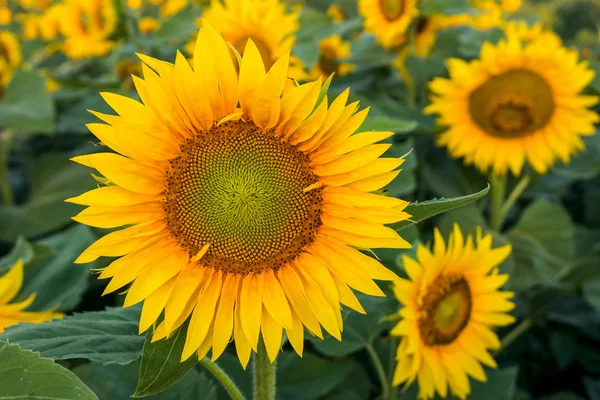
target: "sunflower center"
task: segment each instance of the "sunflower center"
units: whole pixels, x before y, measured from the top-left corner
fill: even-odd
[[[264,63],[266,70],[270,69],[274,62],[274,58],[272,53],[271,48],[266,41],[258,37],[252,36],[244,36],[233,43],[234,48],[237,50],[240,55],[243,55],[248,39],[252,40],[256,46],[259,52]],[[238,64],[237,60],[236,58],[234,65]]]
[[[390,21],[394,21],[400,17],[404,11],[404,0],[380,0],[379,2],[382,11],[386,19]]]
[[[226,123],[202,132],[182,145],[181,155],[171,161],[171,168],[167,173],[167,186],[165,192],[165,204],[166,222],[172,234],[193,259],[204,249],[206,253],[200,259],[204,266],[240,274],[257,273],[267,269],[277,269],[291,261],[313,240],[320,225],[322,197],[320,189],[303,191],[318,180],[311,168],[309,158],[297,148],[277,139],[272,131],[263,131],[251,122],[238,121]]]
[[[330,75],[335,72],[335,73],[339,73],[339,69],[340,65],[337,59],[336,49],[329,46],[325,46],[321,48],[321,54],[318,63],[321,70],[325,75]]]
[[[523,69],[514,69],[491,78],[470,94],[469,101],[469,111],[475,123],[483,130],[492,136],[503,138],[514,138],[523,137],[545,127],[551,119],[555,108],[552,90],[544,78],[532,71]]]
[[[467,282],[463,277],[457,276],[448,276],[439,278],[430,285],[424,298],[420,310],[422,315],[418,322],[420,333],[423,340],[427,346],[444,345],[452,343],[466,326],[470,317],[472,305],[470,288]]]

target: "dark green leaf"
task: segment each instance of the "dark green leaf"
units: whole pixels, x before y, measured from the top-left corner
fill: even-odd
[[[73,368],[73,372],[84,382],[103,400],[115,400],[128,399],[134,391],[138,377],[138,372],[139,364],[119,365],[113,365],[105,366],[94,363],[90,363]],[[217,396],[216,388],[212,381],[205,375],[193,369],[182,379],[166,391],[143,398],[149,400],[185,400],[189,399],[216,400],[222,398]]]
[[[187,324],[177,329],[177,332],[167,339],[151,343],[152,333],[147,334],[142,353],[141,358],[140,374],[135,393],[132,397],[142,397],[162,392],[171,387],[186,375],[189,370],[193,368],[197,361],[195,356],[189,358],[185,361],[181,363],[181,357],[186,339]]]
[[[444,198],[431,200],[420,203],[412,203],[406,208],[406,212],[411,215],[410,220],[403,221],[390,226],[397,231],[404,229],[412,224],[421,222],[438,214],[471,204],[485,196],[489,190],[489,184],[486,188],[476,193],[470,195],[448,199]]]
[[[41,358],[39,354],[27,350],[23,350],[17,345],[0,342],[0,399],[21,399],[70,400],[74,399],[87,400],[99,399],[74,373],[48,359]]]
[[[37,71],[17,71],[10,82],[0,102],[0,126],[17,131],[48,133],[52,133],[54,128],[54,107],[51,98],[45,89],[45,84],[44,79]]]
[[[15,244],[10,253],[1,259],[0,260],[0,273],[8,269],[13,267],[19,259],[22,259],[25,264],[29,263],[33,258],[35,254],[33,246],[22,236],[19,236]]]
[[[417,121],[410,121],[383,116],[374,116],[372,117],[368,117],[363,123],[359,129],[359,131],[389,131],[397,133],[409,133],[415,130],[417,126]]]
[[[139,307],[129,308],[112,308],[99,312],[91,312],[73,315],[61,320],[40,324],[22,324],[10,327],[0,336],[0,340],[6,340],[19,343],[23,348],[40,352],[42,356],[58,360],[81,358],[87,359],[105,364],[126,364],[137,360],[143,348],[144,338],[138,335]]]
[[[518,371],[518,367],[510,367],[512,368],[486,370],[487,382],[472,381],[472,392],[468,399],[475,400],[512,400],[514,396]]]
[[[305,353],[302,358],[290,352],[279,356],[278,361],[277,382],[279,394],[281,399],[290,400],[310,400],[319,398],[331,392],[342,382],[352,369],[353,363],[349,360],[327,360],[316,356],[310,353]]]

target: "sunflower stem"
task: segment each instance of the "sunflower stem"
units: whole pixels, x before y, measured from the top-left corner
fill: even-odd
[[[257,352],[254,358],[254,400],[275,400],[276,362],[270,363],[264,342],[261,335],[259,339]]]
[[[207,358],[202,358],[199,362],[202,366],[208,370],[221,384],[225,389],[233,400],[246,400],[239,389],[233,381],[227,374],[227,373],[216,364],[212,362]]]
[[[389,397],[388,395],[389,400],[396,400],[396,393],[397,387],[393,383],[393,379],[395,367],[396,357],[396,350],[398,346],[398,343],[396,339],[391,338],[390,343],[390,350],[388,364],[388,381],[390,389],[389,392]]]
[[[381,360],[376,351],[371,343],[366,344],[366,349],[374,365],[379,379],[381,384],[382,395],[381,398],[385,400],[389,398],[389,385],[385,370],[381,361]]]
[[[530,328],[533,326],[533,318],[526,318],[520,322],[517,326],[510,331],[504,337],[501,341],[500,348],[492,355],[496,356],[502,351],[509,346],[515,341]]]
[[[491,177],[490,175],[491,192],[492,197],[490,215],[490,227],[498,232],[501,228],[501,212],[506,194],[506,174],[497,175],[492,172]]]
[[[511,192],[502,206],[500,212],[499,221],[499,225],[502,226],[507,216],[509,211],[519,198],[520,196],[529,185],[531,182],[531,177],[526,174],[521,179],[515,187]]]
[[[11,205],[14,204],[14,199],[10,184],[8,173],[8,168],[9,156],[12,146],[14,136],[12,131],[7,130],[0,133],[0,184],[3,202],[7,205]]]

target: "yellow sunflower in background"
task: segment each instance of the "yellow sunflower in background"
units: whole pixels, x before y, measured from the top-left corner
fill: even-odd
[[[498,274],[497,266],[507,258],[511,251],[510,245],[492,250],[492,235],[482,236],[478,229],[476,244],[470,235],[465,240],[459,226],[455,225],[447,246],[438,229],[434,231],[435,239],[432,253],[426,246],[418,245],[416,260],[406,256],[402,257],[404,267],[409,279],[400,279],[394,282],[394,294],[403,306],[399,313],[401,320],[390,333],[402,337],[397,353],[397,365],[393,380],[394,386],[406,382],[407,386],[417,380],[419,385],[419,398],[433,398],[436,390],[443,399],[448,395],[448,385],[454,395],[464,400],[470,392],[469,376],[484,382],[486,377],[481,364],[495,368],[496,364],[488,350],[500,348],[500,342],[491,327],[508,325],[514,322],[514,318],[506,313],[515,307],[509,299],[513,297],[513,292],[498,291],[509,278],[507,274]]]
[[[545,30],[541,24],[539,23],[531,25],[524,21],[510,21],[505,23],[503,28],[507,37],[517,36],[521,42],[526,43],[538,40],[542,40],[547,41],[550,46],[555,47],[560,46],[562,43],[561,37],[549,30]]]
[[[334,72],[337,76],[344,76],[356,69],[355,65],[341,62],[341,60],[351,56],[350,43],[344,40],[338,35],[334,35],[319,41],[319,47],[320,53],[318,61],[312,69],[310,74],[312,79],[316,79],[320,77],[326,78]]]
[[[21,49],[17,36],[11,32],[0,30],[0,98],[3,98],[4,90],[10,81],[17,67],[21,64],[22,60]]]
[[[299,15],[297,12],[287,12],[285,3],[275,0],[223,0],[212,0],[210,7],[205,12],[203,17],[216,27],[217,25],[225,38],[239,53],[243,54],[248,38],[254,42],[259,51],[267,69],[271,67],[278,58],[291,49],[295,42],[295,34],[299,27],[298,19]]]
[[[419,13],[418,8],[418,0],[359,0],[359,11],[364,18],[364,26],[366,31],[374,34],[381,45],[388,49],[396,47],[406,41],[406,33],[410,24]]]
[[[65,38],[62,48],[63,52],[70,58],[77,59],[104,55],[114,47],[114,42],[110,40],[110,36],[115,32],[118,17],[116,9],[112,0],[65,0],[64,5],[64,10],[61,21],[61,31]]]
[[[61,32],[61,20],[65,12],[63,4],[56,4],[51,6],[40,16],[39,27],[40,34],[43,39],[48,40],[52,40],[58,38]]]
[[[509,168],[514,175],[520,175],[526,160],[538,173],[545,173],[559,158],[565,163],[569,162],[571,155],[585,148],[580,135],[592,135],[595,131],[594,124],[600,120],[598,114],[588,108],[598,103],[598,97],[581,95],[581,91],[592,81],[594,74],[586,62],[579,62],[577,53],[545,39],[537,39],[525,45],[514,34],[496,44],[484,43],[480,59],[469,62],[458,59],[449,59],[448,64],[450,79],[436,78],[429,85],[433,93],[432,104],[425,109],[426,114],[436,113],[440,114],[439,123],[449,128],[438,137],[438,144],[446,146],[453,157],[464,157],[466,164],[473,164],[484,172],[491,168],[495,174],[504,174]]]
[[[0,277],[0,333],[4,332],[5,328],[22,322],[35,323],[40,323],[63,317],[62,313],[51,311],[33,312],[24,310],[32,304],[35,299],[36,295],[32,294],[25,300],[18,302],[10,303],[17,295],[23,285],[24,271],[24,266],[22,260],[19,260],[4,276]]]
[[[155,31],[160,27],[160,21],[154,18],[150,17],[144,17],[139,19],[138,24],[138,30],[142,35],[146,35]]]
[[[174,65],[141,55],[144,79],[132,77],[143,103],[120,95],[104,93],[103,97],[119,116],[93,113],[107,124],[94,123],[87,126],[103,143],[119,153],[100,153],[76,157],[72,160],[95,169],[116,185],[99,188],[67,201],[89,206],[73,219],[89,226],[108,228],[126,227],[98,239],[75,262],[88,263],[101,256],[120,257],[101,272],[100,278],[112,278],[104,293],[114,292],[131,283],[123,306],[144,302],[139,332],[147,330],[164,312],[164,319],[154,332],[153,341],[168,337],[190,317],[182,359],[205,356],[212,347],[212,360],[219,357],[233,337],[241,364],[245,367],[262,334],[270,360],[274,360],[280,348],[283,328],[296,352],[302,354],[304,327],[322,339],[322,328],[340,340],[342,327],[340,303],[360,312],[364,311],[350,288],[375,296],[384,295],[372,279],[393,280],[397,276],[356,248],[405,248],[411,246],[386,224],[407,219],[405,201],[371,193],[385,186],[399,174],[402,158],[379,158],[391,145],[375,143],[393,135],[389,132],[354,133],[367,116],[368,109],[358,111],[358,101],[347,105],[348,89],[331,102],[327,96],[317,104],[322,87],[322,79],[298,86],[281,96],[287,78],[289,53],[283,53],[267,73],[258,46],[248,39],[238,75],[229,47],[220,34],[205,20],[198,37],[191,67],[179,52]]]

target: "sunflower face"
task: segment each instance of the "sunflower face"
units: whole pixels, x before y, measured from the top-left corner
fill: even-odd
[[[311,72],[311,76],[315,79],[321,77],[326,78],[334,72],[337,76],[344,76],[356,69],[354,65],[341,62],[342,59],[347,58],[351,56],[350,43],[344,40],[338,35],[334,35],[325,39],[324,39],[319,43],[320,53],[319,59]]]
[[[0,98],[2,98],[4,92],[4,88],[7,86],[11,79],[15,70],[21,63],[22,58],[21,53],[21,49],[17,37],[13,33],[6,31],[0,31]]]
[[[484,172],[490,169],[497,174],[502,174],[510,169],[515,176],[520,174],[526,161],[539,173],[544,173],[559,159],[566,163],[574,153],[584,148],[580,136],[594,134],[594,123],[599,120],[596,113],[588,109],[599,101],[596,97],[581,95],[581,91],[594,77],[593,71],[589,70],[586,63],[579,63],[577,54],[561,46],[559,40],[552,40],[546,35],[540,35],[525,46],[517,35],[508,30],[508,40],[499,42],[496,46],[487,43],[483,46],[480,59],[469,63],[459,60],[449,60],[450,79],[437,78],[429,85],[434,94],[433,100],[426,112],[440,114],[439,122],[450,128],[438,138],[438,144],[446,146],[453,157],[464,157],[467,164],[473,164]]]
[[[64,314],[51,311],[36,312],[26,311],[24,310],[31,305],[35,299],[36,295],[32,294],[26,299],[19,302],[14,302],[23,284],[24,272],[24,266],[22,260],[19,260],[5,275],[0,277],[0,333],[4,332],[5,328],[22,322],[35,323],[42,323],[57,318],[61,318]]]
[[[402,337],[397,353],[397,367],[394,378],[394,385],[405,383],[410,384],[417,379],[419,384],[419,398],[433,398],[436,392],[445,398],[449,388],[456,397],[465,398],[470,392],[469,376],[481,381],[486,379],[481,363],[490,367],[497,366],[489,353],[489,349],[498,349],[500,344],[496,335],[490,328],[511,324],[515,319],[506,313],[515,307],[509,299],[513,297],[513,292],[502,292],[498,290],[508,279],[508,275],[498,274],[497,267],[511,252],[510,246],[492,249],[492,235],[482,236],[479,230],[476,244],[470,236],[465,240],[459,228],[455,225],[447,247],[440,233],[436,229],[433,252],[423,246],[419,246],[416,260],[404,256],[403,261],[409,280],[401,279],[395,282],[394,293],[403,306],[400,313],[401,320],[391,332]]]
[[[114,44],[109,38],[113,33],[116,28],[117,18],[117,10],[111,0],[67,0],[63,9],[65,11],[60,25],[61,31],[66,38],[63,44],[63,50],[68,57],[75,59],[103,55],[110,51]]]
[[[418,14],[417,0],[359,0],[359,10],[365,19],[364,24],[365,30],[374,34],[381,45],[386,48],[393,48],[401,44],[406,41],[406,32],[411,22]]]
[[[407,202],[370,193],[388,184],[397,174],[403,159],[379,158],[390,146],[376,143],[392,135],[391,131],[353,134],[365,119],[368,110],[357,112],[358,103],[347,104],[347,91],[330,103],[327,96],[319,102],[322,80],[307,83],[282,93],[287,79],[289,52],[281,56],[267,72],[257,46],[249,39],[240,67],[235,68],[228,44],[206,20],[195,47],[193,69],[180,53],[174,65],[142,56],[144,80],[134,77],[134,84],[144,104],[113,94],[102,95],[119,115],[94,114],[107,123],[88,125],[97,138],[123,155],[104,153],[78,157],[73,160],[98,170],[115,185],[93,190],[69,201],[89,207],[73,219],[97,227],[126,227],[103,237],[84,252],[76,262],[89,262],[101,256],[120,257],[102,272],[100,278],[112,278],[105,292],[115,291],[131,283],[124,306],[144,302],[139,331],[146,331],[162,314],[165,318],[154,333],[154,341],[168,336],[190,319],[183,359],[196,355],[203,358],[211,348],[213,360],[219,357],[232,337],[244,368],[262,333],[270,359],[276,358],[284,328],[294,349],[301,354],[305,327],[315,336],[322,337],[321,327],[338,339],[342,329],[340,304],[364,312],[350,288],[372,295],[384,295],[372,279],[392,280],[396,277],[377,261],[356,250],[383,247],[401,248],[410,246],[393,229],[383,226],[410,217],[403,211]]]

